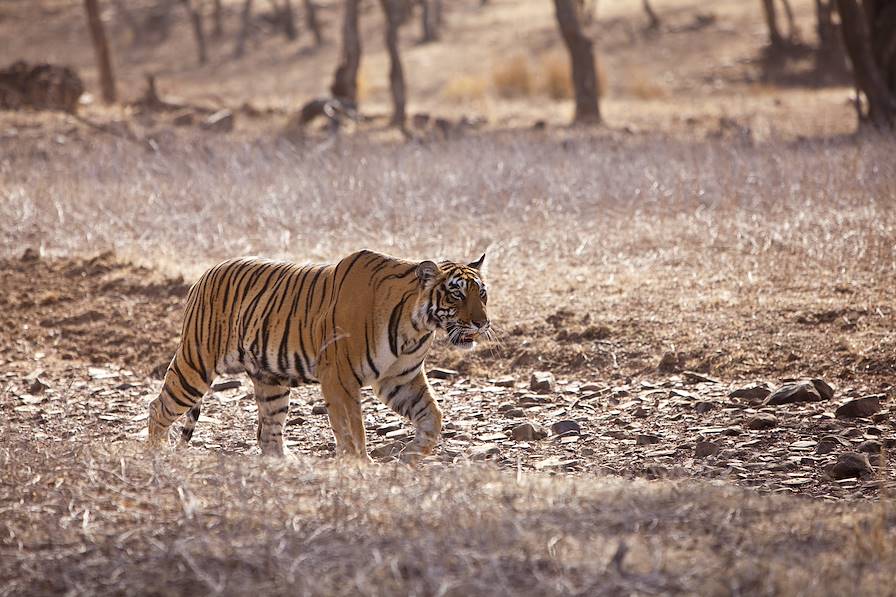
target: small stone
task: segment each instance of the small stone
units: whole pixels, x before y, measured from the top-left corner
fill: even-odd
[[[402,424],[399,422],[394,422],[381,425],[376,429],[376,434],[384,436],[389,433],[397,430],[402,428]]]
[[[855,452],[848,452],[840,455],[836,463],[830,465],[825,469],[829,476],[836,480],[860,477],[873,474],[874,472],[867,455]]]
[[[661,438],[658,436],[650,434],[638,434],[636,437],[636,445],[650,445],[654,444],[659,443]]]
[[[729,397],[741,399],[753,402],[758,402],[763,400],[771,394],[770,388],[763,384],[759,384],[736,389],[729,393]]]
[[[30,247],[25,249],[20,258],[21,262],[37,262],[40,258],[38,251]]]
[[[384,459],[394,457],[403,449],[404,443],[399,441],[395,441],[377,447],[370,451],[371,458]]]
[[[683,377],[689,381],[696,383],[711,383],[715,384],[720,383],[718,379],[712,378],[698,372],[686,370],[682,372]]]
[[[695,405],[695,411],[699,414],[703,414],[709,412],[715,408],[715,404],[711,402],[705,401],[698,401]]]
[[[530,379],[530,390],[539,393],[548,393],[553,392],[556,384],[554,376],[551,372],[538,371],[533,373]]]
[[[45,383],[38,377],[36,377],[29,386],[29,392],[32,394],[40,394],[44,391],[50,387]]]
[[[547,430],[540,426],[527,422],[514,427],[511,433],[511,437],[516,441],[530,441],[542,439],[548,436]]]
[[[432,378],[437,379],[449,379],[452,377],[456,376],[460,373],[455,370],[444,368],[433,368],[428,371],[427,375]]]
[[[637,418],[644,418],[648,416],[649,411],[641,406],[637,406],[632,412],[632,415]]]
[[[500,455],[500,449],[495,443],[485,443],[474,447],[470,451],[470,460],[486,460]]]
[[[325,404],[315,404],[312,409],[312,415],[326,415],[328,412],[327,408]]]
[[[708,441],[698,441],[695,446],[694,457],[700,459],[716,454],[720,451],[720,446],[714,442]]]
[[[880,401],[881,395],[870,395],[861,398],[848,401],[836,409],[835,414],[836,418],[850,418],[869,417],[876,413],[881,409]]]
[[[760,430],[769,429],[777,426],[777,419],[774,415],[766,413],[759,413],[746,421],[745,428],[753,430]]]
[[[832,452],[840,447],[848,447],[852,444],[847,440],[834,435],[828,435],[821,438],[818,443],[815,450],[817,454],[826,454]]]
[[[526,416],[525,412],[522,408],[517,407],[506,410],[503,415],[508,418],[523,418]]]
[[[768,405],[778,405],[794,403],[816,402],[822,400],[822,396],[811,381],[788,382],[776,390],[764,400],[763,404]]]
[[[858,445],[856,449],[860,452],[864,453],[875,454],[881,454],[883,446],[881,442],[873,439],[864,441]]]
[[[185,109],[175,114],[173,118],[172,123],[176,126],[192,126],[195,121],[195,115],[189,109]]]
[[[575,420],[562,420],[556,422],[551,425],[551,430],[554,435],[560,436],[568,434],[581,434],[581,427]]]
[[[663,372],[672,373],[681,371],[684,366],[684,360],[683,356],[673,352],[665,352],[657,366],[658,371]]]
[[[228,132],[232,131],[234,127],[235,117],[231,111],[226,109],[222,109],[208,116],[200,125],[203,129],[215,132]]]
[[[832,387],[827,383],[823,380],[818,378],[812,378],[810,381],[813,385],[823,400],[831,400],[834,396],[834,391]]]
[[[506,376],[495,379],[492,382],[493,385],[499,387],[514,387],[516,382],[515,378],[511,376]]]
[[[241,387],[241,380],[227,380],[220,382],[216,383],[211,386],[212,391],[218,392],[227,390],[234,389]]]
[[[590,382],[582,385],[579,389],[583,392],[593,392],[600,391],[603,387],[599,384]]]

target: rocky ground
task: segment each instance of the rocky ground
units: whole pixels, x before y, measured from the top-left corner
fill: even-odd
[[[485,460],[503,468],[631,478],[718,479],[765,492],[790,493],[828,499],[873,498],[896,485],[896,468],[885,456],[896,444],[893,402],[896,390],[885,383],[831,386],[823,380],[723,379],[692,371],[675,371],[671,355],[651,371],[609,380],[584,367],[555,374],[495,360],[495,377],[482,379],[439,367],[438,353],[429,371],[445,412],[444,440],[424,466]],[[45,260],[28,251],[19,258],[3,261],[0,325],[4,339],[0,408],[5,423],[32,432],[34,439],[49,442],[112,442],[145,437],[146,405],[158,392],[160,375],[174,347],[187,284],[143,268],[120,263],[110,254],[89,258]],[[205,401],[192,450],[255,454],[255,405],[246,378],[221,380]],[[293,453],[330,458],[334,450],[325,410],[316,386],[294,390],[285,443]],[[414,432],[370,394],[365,394],[364,407],[369,447],[375,459],[389,462]]]

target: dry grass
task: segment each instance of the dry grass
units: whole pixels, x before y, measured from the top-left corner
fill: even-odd
[[[542,84],[545,92],[550,98],[558,100],[571,99],[574,93],[568,56],[558,53],[553,53],[546,56],[541,60],[540,73],[542,77]],[[605,87],[600,86],[601,90]]]
[[[493,67],[492,76],[493,85],[500,98],[517,98],[530,96],[535,86],[528,59],[522,55],[515,55],[499,62]]]
[[[508,367],[588,368],[592,375],[632,374],[654,368],[665,352],[679,352],[690,367],[730,377],[822,375],[845,383],[891,375],[896,345],[891,333],[896,316],[887,296],[896,264],[896,172],[892,163],[880,158],[894,151],[892,139],[880,138],[753,145],[735,140],[688,142],[646,137],[623,140],[611,134],[592,136],[569,133],[563,141],[536,135],[491,135],[435,145],[377,145],[358,137],[328,147],[296,147],[283,141],[185,140],[160,137],[161,152],[153,155],[125,142],[82,143],[75,137],[62,147],[18,140],[20,152],[0,165],[0,252],[16,256],[28,245],[56,255],[113,249],[122,256],[192,278],[213,262],[236,255],[260,254],[304,261],[329,261],[362,247],[408,257],[465,258],[488,248],[494,321],[504,329],[504,342],[492,348]],[[610,330],[607,340],[563,339],[544,319],[562,308],[572,314],[563,324],[573,332],[585,316]],[[467,354],[452,364],[471,366]]]
[[[625,482],[608,478],[519,475],[479,466],[433,466],[414,471],[393,465],[359,469],[337,463],[303,459],[284,462],[194,451],[151,458],[137,444],[84,445],[79,442],[39,443],[5,427],[0,440],[0,459],[4,472],[0,487],[0,595],[85,594],[367,594],[518,595],[654,593],[675,594],[877,595],[891,581],[896,559],[893,510],[890,503],[829,505],[793,499],[758,496],[720,485]]]
[[[447,100],[453,102],[467,102],[480,101],[484,100],[487,94],[488,83],[483,77],[470,75],[460,75],[448,81],[442,89],[441,95]]]

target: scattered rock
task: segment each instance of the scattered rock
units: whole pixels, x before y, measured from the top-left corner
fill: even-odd
[[[836,463],[826,467],[825,471],[831,478],[836,479],[856,478],[873,474],[874,471],[866,454],[854,452],[848,452],[840,455]]]
[[[745,427],[752,430],[760,430],[769,429],[777,426],[778,421],[774,415],[766,413],[759,413],[747,420]]]
[[[216,392],[239,388],[242,385],[240,380],[227,380],[220,382],[216,383],[211,386],[212,391]]]
[[[537,371],[532,374],[530,381],[530,390],[539,393],[548,393],[553,392],[556,384],[554,376],[551,372]]]
[[[831,400],[834,396],[834,391],[832,387],[823,380],[818,378],[813,378],[810,380],[816,390],[821,396],[823,400]]]
[[[312,409],[312,415],[326,415],[328,412],[326,405],[322,403],[314,405]]]
[[[503,415],[508,418],[523,418],[526,416],[525,412],[522,408],[517,407],[506,410]]]
[[[554,435],[561,436],[568,434],[572,434],[577,435],[581,433],[581,427],[575,420],[562,420],[556,422],[551,425],[551,430]]]
[[[45,383],[38,377],[36,377],[29,386],[29,392],[32,394],[40,394],[50,387]]]
[[[18,61],[0,70],[0,110],[17,110],[28,108],[75,113],[77,109],[79,100],[84,90],[83,82],[75,71],[69,67],[44,63],[30,65],[23,61]]]
[[[222,109],[208,116],[200,125],[202,129],[214,132],[228,132],[232,131],[234,127],[235,117],[231,111],[226,109]]]
[[[655,444],[660,442],[661,438],[658,436],[650,434],[638,434],[636,437],[636,445],[650,445]]]
[[[512,438],[517,441],[532,441],[542,439],[548,436],[547,430],[540,426],[527,422],[514,427],[511,433]]]
[[[492,385],[499,387],[514,387],[516,381],[514,377],[510,376],[506,376],[499,378],[492,381]]]
[[[452,377],[456,376],[460,373],[455,370],[444,368],[433,368],[428,371],[427,375],[432,378],[437,379],[449,379]]]
[[[729,393],[729,397],[734,398],[741,399],[753,402],[759,402],[763,400],[771,394],[771,389],[763,384],[758,384],[737,389]]]
[[[370,457],[378,459],[385,459],[397,456],[404,447],[404,443],[399,441],[394,441],[387,444],[382,445],[375,448],[370,452]]]
[[[867,440],[861,443],[857,447],[858,452],[873,454],[879,454],[882,452],[883,446],[881,442],[877,440]]]
[[[841,447],[850,447],[851,443],[847,439],[832,435],[828,435],[821,438],[816,446],[816,454],[827,454]]]
[[[376,429],[376,434],[384,436],[391,432],[401,429],[404,426],[399,422],[394,422],[381,425]]]
[[[695,446],[694,457],[700,459],[713,455],[715,455],[720,451],[720,446],[714,442],[708,441],[698,441]]]
[[[881,408],[880,401],[881,395],[870,395],[861,398],[848,401],[836,409],[835,414],[836,418],[848,418],[869,417],[878,412]]]
[[[717,384],[721,382],[714,378],[705,375],[698,372],[686,370],[682,372],[683,377],[689,381],[693,383],[710,383]]]
[[[666,352],[662,357],[656,369],[661,372],[672,373],[682,371],[685,366],[685,359],[683,355],[673,352]]]
[[[473,447],[470,451],[470,460],[485,460],[496,457],[500,455],[500,450],[496,443],[485,443]]]
[[[25,249],[20,258],[21,262],[31,263],[39,261],[40,257],[39,252],[30,247]]]
[[[698,401],[695,405],[695,411],[699,414],[703,414],[712,410],[715,408],[715,404],[711,402],[705,401]]]
[[[194,125],[195,121],[195,115],[190,109],[186,109],[179,112],[174,115],[172,121],[173,125],[178,126],[190,126]]]
[[[786,383],[773,392],[764,400],[763,404],[768,405],[778,405],[796,403],[815,402],[823,400],[822,394],[814,382],[807,380],[802,381]]]

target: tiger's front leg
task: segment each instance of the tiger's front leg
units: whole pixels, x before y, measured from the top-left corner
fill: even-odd
[[[403,462],[413,465],[432,452],[440,439],[442,424],[442,414],[421,365],[415,372],[408,374],[409,378],[400,377],[383,380],[374,387],[377,396],[393,410],[411,421],[415,427],[415,438],[402,453],[401,458]]]
[[[361,407],[361,399],[360,388],[350,376],[340,376],[334,367],[332,370],[322,372],[320,379],[322,393],[324,397],[330,424],[335,438],[337,455],[368,462],[372,462],[366,450],[366,438]]]

